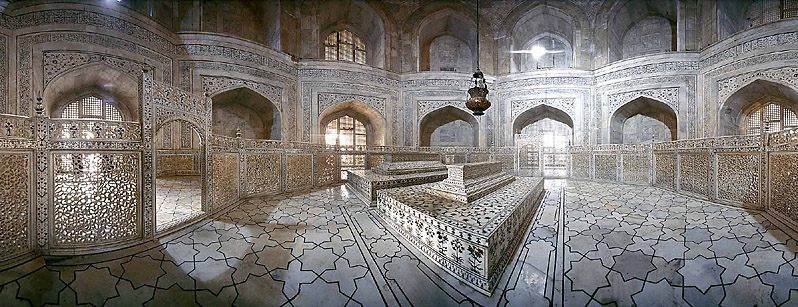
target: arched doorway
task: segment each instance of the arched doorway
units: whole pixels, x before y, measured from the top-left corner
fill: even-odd
[[[609,133],[609,137],[610,143],[617,144],[637,144],[655,142],[672,141],[678,139],[677,117],[676,112],[664,102],[654,99],[642,96],[628,102],[616,110],[610,118]]]
[[[321,114],[319,124],[319,132],[325,145],[338,146],[343,150],[351,152],[347,154],[342,154],[340,164],[343,179],[346,179],[346,171],[363,169],[367,167],[367,156],[363,151],[371,146],[379,146],[384,144],[384,127],[385,121],[377,111],[360,101],[349,101],[326,108]]]
[[[164,123],[156,132],[153,139],[155,151],[156,211],[156,231],[163,231],[202,214],[203,177],[205,172],[205,153],[202,135],[195,125],[185,120],[175,120]]]
[[[474,116],[461,109],[451,106],[445,106],[427,114],[421,119],[419,129],[420,134],[419,145],[424,146],[440,147],[445,146],[466,147],[470,146],[479,147],[479,124]]]
[[[281,113],[275,104],[262,95],[248,88],[243,87],[222,92],[212,97],[213,107],[213,134],[234,137],[240,131],[243,138],[281,140]]]
[[[739,89],[724,102],[718,114],[718,135],[727,135],[768,133],[793,128],[798,128],[798,118],[795,113],[798,109],[798,91],[785,85],[769,81],[758,79]]]
[[[543,176],[552,178],[567,177],[568,173],[569,157],[567,149],[572,144],[573,136],[573,120],[570,115],[559,109],[546,105],[538,105],[523,112],[516,117],[513,123],[514,143],[521,148],[519,160],[522,162],[519,168],[535,173],[534,169],[538,167]]]

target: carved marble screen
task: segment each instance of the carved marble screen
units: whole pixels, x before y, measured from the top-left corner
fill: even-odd
[[[0,260],[10,258],[25,253],[29,251],[31,238],[29,238],[31,217],[30,207],[31,195],[31,153],[19,152],[0,153],[0,207],[4,208],[0,214],[0,248]]]
[[[52,244],[59,247],[70,246],[93,246],[138,238],[141,228],[139,215],[141,182],[140,152],[96,152],[90,153],[56,152],[51,155],[53,166],[53,189],[51,229],[52,233]]]

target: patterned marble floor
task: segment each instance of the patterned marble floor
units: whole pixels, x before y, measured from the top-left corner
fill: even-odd
[[[798,298],[798,277],[794,276],[796,241],[762,215],[694,200],[656,189],[573,181],[548,181],[546,196],[517,252],[491,298],[478,293],[437,268],[386,227],[373,210],[369,210],[345,187],[331,188],[296,197],[277,199],[253,199],[194,229],[172,235],[157,246],[132,255],[81,265],[39,265],[40,260],[0,273],[0,301],[2,305],[141,305],[336,306],[340,305],[397,306],[509,305],[513,306],[578,305],[722,305],[740,306],[795,305]]]
[[[156,179],[156,225],[157,231],[167,229],[182,222],[202,214],[201,205],[201,176],[176,176],[174,177],[160,177]]]

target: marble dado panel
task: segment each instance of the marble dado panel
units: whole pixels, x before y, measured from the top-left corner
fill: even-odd
[[[678,167],[677,162],[677,154],[674,152],[665,152],[659,153],[655,152],[654,155],[655,179],[654,186],[671,190],[676,190],[677,176],[677,171]]]
[[[514,80],[502,80],[496,83],[497,91],[507,91],[522,88],[526,88],[546,86],[557,86],[588,87],[593,85],[593,77],[545,77],[529,76],[531,77]]]
[[[709,153],[680,153],[679,180],[679,184],[680,190],[698,194],[709,199],[713,198],[711,184],[713,176],[711,157]]]
[[[418,79],[403,80],[400,84],[403,89],[414,90],[466,90],[474,86],[469,76],[456,76],[458,77],[446,78],[440,78]],[[488,81],[487,83],[489,88],[495,83]]]
[[[387,100],[399,103],[399,92],[393,89],[352,83],[347,83],[324,81],[300,81],[301,93],[302,121],[303,125],[302,140],[306,142],[311,142],[312,129],[314,129],[314,122],[323,109],[318,107],[319,113],[314,115],[312,111],[314,103],[319,103],[320,99],[324,100],[329,99],[343,99],[340,100],[325,102],[325,104],[337,103],[350,101],[359,96],[362,98],[368,98],[364,103],[376,103],[386,120],[386,124],[393,125],[394,129],[399,129],[401,122],[401,118],[396,114],[390,114],[393,116],[387,116],[386,112],[388,105]],[[398,144],[399,136],[398,132],[391,135],[394,144]],[[318,93],[329,93],[330,96],[320,97]],[[376,102],[381,99],[385,100],[381,103]],[[394,107],[399,108],[398,104]]]
[[[588,154],[572,154],[572,177],[579,179],[591,179],[591,164],[592,154],[586,153]]]
[[[671,61],[638,65],[625,68],[616,68],[618,69],[606,68],[597,71],[594,78],[595,84],[600,85],[618,80],[633,78],[638,78],[647,75],[663,75],[686,74],[692,74],[697,73],[700,67],[699,62],[686,60],[687,61]],[[609,72],[604,72],[605,69]]]
[[[769,157],[768,171],[769,187],[769,205],[768,209],[776,212],[791,220],[794,223],[798,221],[798,206],[795,205],[798,198],[798,169],[798,153],[792,152],[778,152],[776,153],[771,153]]]
[[[8,36],[0,34],[0,113],[4,113],[13,114],[18,113],[10,107],[8,98],[10,93],[9,84],[9,62],[7,59],[9,58],[8,51],[9,51],[8,44]]]
[[[45,87],[60,75],[68,71],[84,66],[97,63],[104,64],[123,72],[136,79],[143,71],[153,69],[150,65],[112,55],[87,52],[49,51],[45,51],[43,55],[44,85]]]
[[[608,180],[613,181],[617,180],[617,155],[611,155],[595,154],[595,179],[602,180]]]
[[[780,68],[761,70],[730,77],[717,81],[718,87],[718,98],[717,103],[722,104],[739,89],[747,85],[757,79],[769,80],[788,85],[798,88],[798,67],[780,67]]]
[[[425,116],[431,112],[446,106],[452,106],[464,111],[470,114],[472,112],[464,107],[464,101],[448,100],[418,100],[417,103],[417,119],[416,124],[419,124],[421,119]],[[479,120],[479,118],[476,119]]]
[[[0,245],[0,260],[8,259],[29,252],[31,247],[31,236],[32,230],[30,226],[31,217],[30,206],[31,202],[32,162],[31,153],[15,152],[0,152],[0,201],[4,210],[0,214],[0,242],[4,243]]]
[[[285,191],[293,191],[306,190],[312,188],[313,184],[313,171],[312,154],[287,154],[285,157],[286,161],[285,178]]]
[[[228,77],[201,75],[203,91],[208,93],[212,96],[221,93],[225,91],[244,87],[254,91],[266,98],[276,106],[278,110],[282,112],[283,108],[282,103],[282,98],[283,88],[276,86],[259,82]]]
[[[285,76],[290,76],[297,75],[297,70],[292,62],[253,52],[247,50],[216,44],[183,44],[178,46],[177,53],[185,57],[196,58],[204,57],[211,58],[223,58],[250,65],[273,71]]]
[[[776,46],[784,46],[795,45],[798,40],[798,32],[790,32],[786,33],[781,33],[768,36],[756,38],[743,42],[720,51],[714,51],[715,47],[703,52],[709,56],[702,56],[700,63],[702,67],[711,67],[721,62],[737,58],[745,53],[749,53],[760,50],[764,50]],[[722,48],[722,44],[718,44],[719,48]]]
[[[46,25],[63,24],[89,26],[93,28],[101,29],[125,34],[134,38],[141,44],[145,44],[154,48],[167,54],[174,54],[176,48],[170,39],[158,32],[154,32],[145,27],[139,25],[126,19],[110,15],[100,12],[95,12],[83,9],[59,8],[60,9],[41,10],[14,16],[12,22],[15,28],[26,28]]]
[[[679,106],[679,87],[668,87],[666,88],[645,89],[609,94],[607,97],[607,104],[609,112],[608,114],[612,114],[621,106],[639,97],[648,97],[665,103],[669,106],[678,114]]]
[[[198,168],[199,164],[195,160],[195,156],[192,154],[169,154],[159,153],[157,156],[157,176],[166,175],[198,175],[202,172]]]
[[[634,184],[642,184],[646,185],[650,183],[650,176],[649,171],[651,168],[651,159],[649,154],[622,154],[622,176],[624,182]]]
[[[314,155],[315,186],[325,186],[334,184],[340,181],[341,174],[337,156],[331,153],[327,154],[320,153]]]
[[[212,191],[213,202],[214,206],[219,207],[230,204],[238,200],[239,196],[239,163],[238,154],[234,153],[214,153],[212,156]]]
[[[384,74],[351,70],[347,65],[342,65],[341,69],[323,68],[309,68],[303,67],[298,70],[298,76],[300,81],[324,81],[341,83],[343,79],[347,83],[368,84],[383,87],[396,91],[400,86],[400,82],[397,76],[393,76],[390,74]]]
[[[142,171],[140,152],[102,152],[100,153],[53,153],[51,157],[54,164],[52,169],[53,189],[50,226],[52,230],[51,245],[55,247],[70,248],[88,247],[131,240],[137,238],[141,230],[139,206],[141,185],[139,179]]]
[[[761,178],[760,173],[762,162],[762,153],[717,153],[717,196],[719,200],[729,202],[737,206],[760,210],[766,209],[760,203]]]
[[[541,105],[546,105],[560,110],[568,114],[574,121],[576,118],[575,110],[576,98],[537,98],[535,99],[525,99],[513,100],[511,103],[511,108],[512,122],[514,122],[517,117],[525,111]]]
[[[47,43],[75,43],[122,51],[140,56],[144,59],[152,60],[157,66],[165,81],[171,84],[172,76],[172,59],[165,55],[146,48],[137,43],[111,36],[99,34],[78,32],[48,32],[21,36],[17,38],[17,47],[16,52],[18,61],[17,66],[18,71],[17,76],[17,115],[30,115],[35,99],[33,74],[34,66],[33,61],[35,46]],[[112,65],[131,65],[119,60],[111,60],[109,55],[108,62]],[[128,60],[133,63],[136,61]]]
[[[332,106],[342,103],[352,101],[360,101],[377,111],[384,117],[386,117],[386,98],[381,97],[353,94],[347,94],[324,92],[319,92],[317,96],[318,108],[317,116],[324,112],[323,111]]]
[[[266,152],[264,153],[249,153],[243,155],[243,160],[245,164],[245,173],[247,177],[243,184],[244,194],[248,196],[264,194],[276,194],[282,192],[281,175],[282,169],[281,156],[281,152]]]

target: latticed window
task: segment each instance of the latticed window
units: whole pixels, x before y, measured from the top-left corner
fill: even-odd
[[[105,102],[100,98],[96,96],[87,96],[71,103],[66,106],[61,112],[60,118],[71,119],[95,119],[117,121],[122,121],[123,119],[121,113],[117,107],[109,103]]]
[[[748,115],[745,128],[745,132],[749,134],[770,133],[792,128],[798,128],[798,117],[795,112],[776,103],[770,103],[760,108],[757,108]]]
[[[366,52],[365,45],[360,38],[351,32],[343,29],[342,31],[334,32],[328,35],[325,41],[325,60],[333,60],[353,62],[361,64],[366,64]]]
[[[777,21],[781,19],[798,17],[798,0],[759,0],[752,3],[748,8],[747,17],[750,23],[750,27],[754,27]]]
[[[349,116],[345,115],[328,123],[325,133],[325,144],[332,145],[352,147],[363,146],[367,146],[367,135],[365,126],[359,121]],[[360,169],[365,168],[365,156],[361,154],[356,154],[352,155],[341,155],[341,166],[342,170],[351,169]]]

